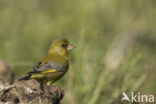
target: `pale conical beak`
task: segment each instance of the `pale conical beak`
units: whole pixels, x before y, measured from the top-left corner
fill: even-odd
[[[76,47],[70,44],[67,46],[67,50],[69,51],[74,48]]]

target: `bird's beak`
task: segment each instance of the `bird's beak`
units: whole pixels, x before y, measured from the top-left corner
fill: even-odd
[[[74,48],[75,48],[75,46],[71,44],[70,43],[67,47],[68,52],[69,51]]]

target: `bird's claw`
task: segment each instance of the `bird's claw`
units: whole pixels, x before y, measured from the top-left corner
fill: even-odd
[[[64,91],[58,87],[54,86],[53,85],[52,92],[56,92],[57,93],[59,97],[63,97],[64,95]]]

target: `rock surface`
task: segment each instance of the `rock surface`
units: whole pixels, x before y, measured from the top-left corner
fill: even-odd
[[[59,88],[52,85],[50,86],[44,86],[44,94],[43,92],[40,88],[40,84],[35,80],[21,81],[16,81],[14,80],[14,76],[10,67],[2,67],[3,69],[4,70],[0,71],[0,75],[7,75],[2,77],[0,77],[0,104],[60,104],[61,99],[63,98],[64,94],[63,90],[62,90]],[[0,69],[2,65],[3,64],[0,64]],[[9,74],[6,73],[9,72]],[[4,73],[1,73],[2,72]]]

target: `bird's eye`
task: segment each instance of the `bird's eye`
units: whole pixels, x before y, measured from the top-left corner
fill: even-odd
[[[68,46],[66,44],[62,44],[62,47],[65,48]]]

